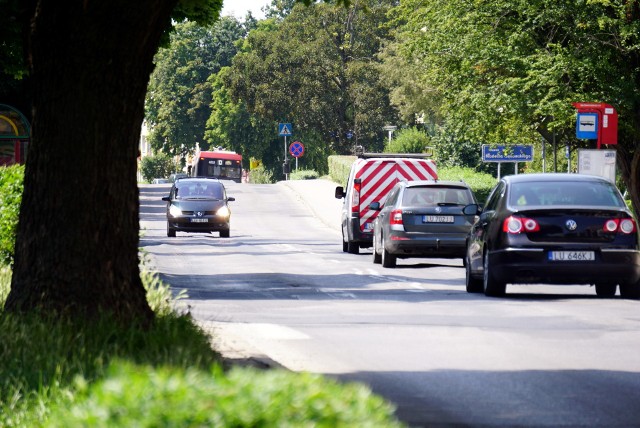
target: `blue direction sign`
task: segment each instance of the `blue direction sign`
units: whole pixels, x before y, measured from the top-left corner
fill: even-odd
[[[301,157],[304,153],[304,147],[302,143],[298,141],[291,143],[289,147],[289,151],[292,156],[296,158]]]
[[[528,162],[533,161],[533,146],[516,145],[510,146],[500,146],[492,147],[488,145],[482,145],[482,160],[485,162]]]
[[[292,124],[290,123],[279,123],[278,129],[279,135],[280,136],[291,136],[292,134]]]

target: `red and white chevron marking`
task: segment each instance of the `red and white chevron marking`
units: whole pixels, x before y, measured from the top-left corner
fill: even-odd
[[[383,203],[388,193],[397,182],[401,180],[413,181],[418,180],[433,180],[438,179],[434,162],[430,160],[414,159],[357,159],[362,165],[358,166],[355,178],[361,178],[361,185],[359,210],[361,231],[372,231],[371,227],[367,227],[367,223],[373,223],[379,212],[368,209],[370,204],[377,201]]]

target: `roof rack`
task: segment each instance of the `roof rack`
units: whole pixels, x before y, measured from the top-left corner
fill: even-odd
[[[372,158],[412,158],[421,159],[428,158],[432,157],[434,152],[432,147],[425,147],[426,153],[368,153],[364,152],[364,148],[361,146],[356,146],[354,151],[356,156],[361,159]]]

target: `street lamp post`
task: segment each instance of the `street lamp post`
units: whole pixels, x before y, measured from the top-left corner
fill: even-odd
[[[383,127],[384,132],[385,131],[389,131],[388,132],[389,145],[391,142],[392,136],[393,130],[394,132],[397,128],[397,126],[389,125],[387,125]]]

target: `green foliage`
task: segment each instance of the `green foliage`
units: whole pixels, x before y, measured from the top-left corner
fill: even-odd
[[[425,153],[430,145],[430,138],[425,132],[413,127],[399,130],[391,141],[386,143],[384,151],[390,153]]]
[[[256,184],[267,184],[272,183],[275,181],[271,173],[264,168],[264,166],[260,166],[250,170],[249,175],[249,182]]]
[[[329,175],[333,181],[346,185],[349,175],[351,167],[357,158],[354,156],[333,155],[328,157],[329,169]]]
[[[11,282],[12,272],[10,268],[5,266],[0,266],[0,308],[3,307],[6,300],[10,291],[10,286]]]
[[[155,58],[156,67],[150,79],[146,101],[146,119],[150,129],[149,140],[154,149],[186,157],[188,152],[193,152],[197,143],[206,148],[204,136],[206,123],[211,113],[211,89],[208,79],[222,68],[231,64],[231,60],[236,53],[235,41],[246,34],[244,27],[234,17],[224,17],[211,26],[202,26],[190,21],[175,23],[175,30],[171,35],[171,42],[167,48],[160,49]]]
[[[23,190],[24,171],[24,167],[19,165],[15,165],[8,167],[0,167],[0,265],[4,264],[9,265],[13,263],[16,230],[18,222],[19,213]]]
[[[306,170],[300,169],[302,170],[293,171],[291,172],[290,177],[291,180],[300,180],[313,179],[317,179],[319,176],[318,172],[314,170]]]
[[[358,144],[374,147],[379,143],[380,124],[395,119],[395,112],[389,106],[388,91],[380,79],[376,55],[381,44],[389,35],[383,24],[393,1],[383,1],[365,5],[355,2],[348,8],[315,2],[308,7],[298,5],[282,20],[271,19],[263,21],[252,31],[244,42],[242,50],[234,59],[231,73],[224,74],[224,84],[234,101],[243,100],[250,114],[274,122],[293,122],[296,138],[309,131],[331,139],[327,152],[348,153],[353,142],[346,136],[353,134]]]
[[[142,158],[140,169],[143,177],[147,182],[151,182],[155,178],[166,178],[172,173],[178,170],[178,166],[171,156],[160,152],[159,154]]]
[[[442,168],[438,167],[437,171],[439,180],[458,181],[462,180],[470,186],[479,204],[484,204],[491,190],[497,183],[497,179],[492,175],[479,172],[472,168],[456,167],[448,167]]]
[[[73,399],[70,407],[58,406],[48,423],[53,426],[76,427],[94,426],[99,427],[161,426],[176,427],[327,427],[354,426],[398,427],[402,425],[391,416],[393,409],[379,397],[373,396],[367,388],[359,385],[340,385],[335,381],[312,374],[296,374],[284,371],[233,370],[225,374],[219,368],[208,372],[192,369],[184,371],[170,368],[153,369],[148,367],[119,363],[112,366],[104,380],[91,385],[86,384]]]

